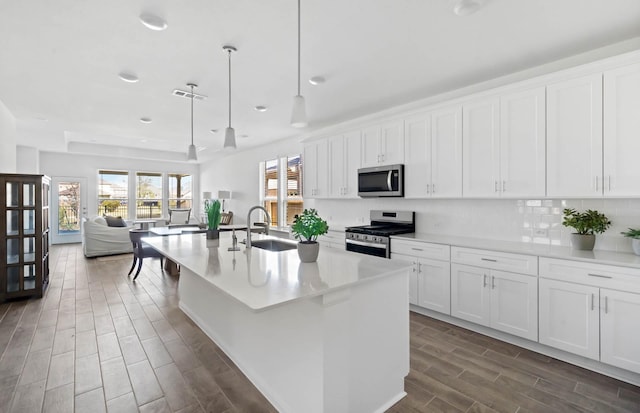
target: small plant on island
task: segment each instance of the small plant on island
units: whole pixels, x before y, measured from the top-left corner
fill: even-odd
[[[204,208],[207,216],[207,228],[212,231],[217,230],[219,225],[221,221],[221,204],[219,200],[215,199],[216,200],[205,200],[205,204]]]
[[[304,209],[302,213],[295,216],[293,225],[292,225],[291,229],[296,239],[303,243],[311,243],[316,241],[318,236],[326,234],[329,228],[327,222],[320,217],[315,209]]]
[[[586,235],[600,234],[605,232],[610,227],[612,223],[605,215],[594,210],[587,210],[584,212],[579,212],[572,208],[563,209],[564,217],[562,225],[566,227],[571,227],[575,229],[577,234]]]

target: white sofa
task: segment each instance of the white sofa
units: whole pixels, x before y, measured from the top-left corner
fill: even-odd
[[[118,254],[128,253],[132,252],[132,243],[129,237],[129,230],[134,228],[130,225],[123,227],[109,227],[103,217],[98,216],[93,218],[83,220],[83,252],[86,257],[94,257]]]

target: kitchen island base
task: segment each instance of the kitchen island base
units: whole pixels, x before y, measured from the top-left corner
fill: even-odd
[[[322,295],[294,301],[256,312],[214,286],[201,276],[184,267],[180,273],[179,291],[181,308],[229,357],[275,407],[280,412],[368,412],[383,412],[405,396],[404,379],[409,372],[409,335],[408,270],[400,270],[397,274],[373,279],[350,287],[323,293]]]

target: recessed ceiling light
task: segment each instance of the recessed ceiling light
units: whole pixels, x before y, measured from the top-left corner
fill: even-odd
[[[453,11],[456,15],[461,16],[467,16],[472,14],[478,11],[484,4],[484,0],[459,0],[454,7]]]
[[[211,133],[216,134],[218,131],[218,129],[211,129],[210,131]]]
[[[146,139],[141,139],[140,141],[141,143],[145,143],[149,141]]]
[[[266,106],[258,105],[257,107],[256,105],[254,109],[259,112],[263,112],[267,111],[268,108]]]
[[[241,138],[247,138],[250,136],[246,134],[243,134],[238,136]]]
[[[160,17],[149,13],[142,13],[139,17],[143,25],[152,30],[159,31],[165,30],[168,26],[166,21]]]
[[[41,122],[47,122],[48,120],[48,119],[42,116],[36,116],[32,118],[35,120]]]
[[[197,149],[198,152],[201,152],[207,149],[207,147],[202,147],[198,146]]]
[[[325,83],[326,79],[324,77],[320,76],[315,76],[309,79],[309,83],[313,85],[319,85]]]
[[[147,124],[152,122],[152,119],[148,117],[141,117],[140,120],[140,122],[145,123]]]
[[[118,77],[122,80],[129,83],[135,83],[139,81],[139,78],[135,74],[128,72],[122,72],[118,74]]]
[[[89,142],[94,143],[98,141],[95,139],[90,139]]]

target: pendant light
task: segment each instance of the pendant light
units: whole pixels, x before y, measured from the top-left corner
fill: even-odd
[[[196,146],[195,148],[193,137],[194,132],[193,119],[193,103],[194,99],[193,88],[198,86],[190,82],[187,86],[189,86],[191,90],[191,143],[188,148],[187,160],[193,162],[197,161]]]
[[[300,24],[301,26],[300,9],[300,0],[296,3],[298,4],[298,56],[297,65],[298,63],[297,72],[298,70],[297,79],[297,95],[293,99],[293,105],[291,121],[291,126],[298,128],[302,128],[308,125],[305,106],[306,106],[304,97],[300,94],[300,78],[301,74],[300,65],[301,35]]]
[[[227,45],[223,46],[223,50],[228,52],[229,90],[228,105],[229,103],[229,115],[228,126],[225,130],[225,136],[223,148],[226,149],[236,149],[236,145],[235,132],[231,125],[231,53],[237,51],[235,47]]]

